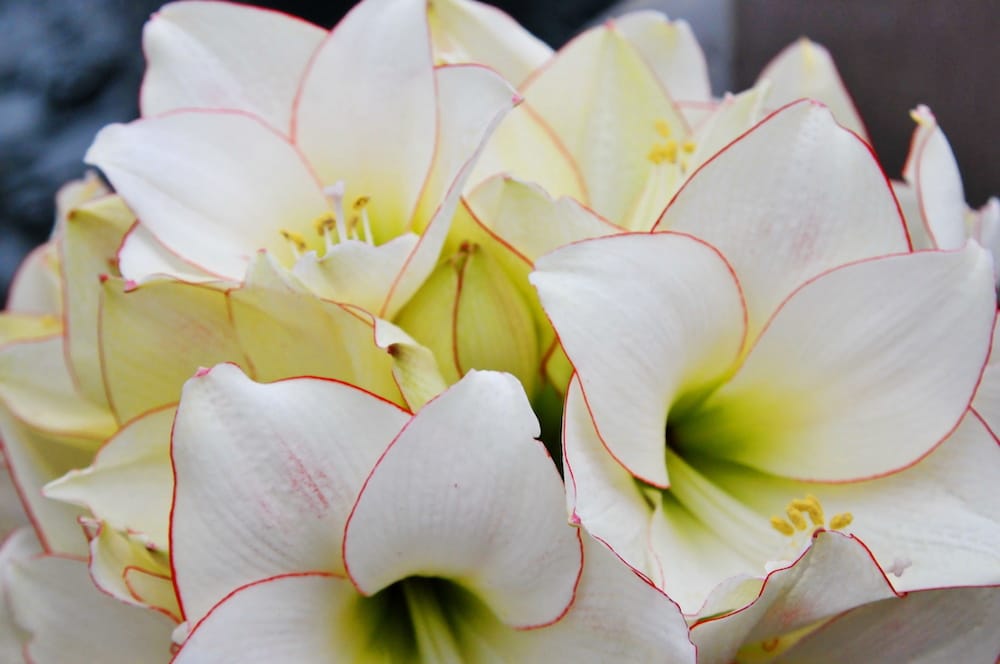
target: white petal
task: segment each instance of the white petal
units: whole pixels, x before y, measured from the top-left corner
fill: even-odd
[[[983,374],[973,402],[973,407],[994,434],[1000,436],[1000,319],[999,317],[994,326],[993,340],[989,360]]]
[[[785,477],[826,481],[854,480],[885,474],[909,466],[943,440],[955,428],[971,401],[988,354],[994,315],[992,269],[985,251],[973,244],[957,252],[921,252],[865,261],[831,271],[806,285],[787,300],[767,326],[736,376],[702,404],[678,435],[692,449]],[[964,340],[959,348],[949,342],[957,333]]]
[[[525,639],[523,661],[559,661],[596,662],[629,661],[682,663],[695,661],[695,649],[688,637],[687,625],[677,606],[648,582],[626,566],[605,545],[585,535],[585,564],[575,600],[568,614],[556,624],[543,629],[522,633]]]
[[[126,235],[118,251],[118,267],[123,278],[141,284],[156,278],[170,277],[191,283],[215,281],[218,277],[207,272],[192,263],[184,261],[175,253],[165,247],[151,232],[148,227],[137,223]]]
[[[206,271],[232,280],[241,280],[254,253],[261,248],[270,248],[290,264],[292,251],[279,232],[283,229],[313,234],[312,221],[328,211],[328,202],[308,165],[287,139],[251,116],[240,112],[206,111],[181,111],[102,129],[84,159],[101,168],[135,214],[167,249]]]
[[[344,524],[364,479],[378,457],[408,419],[406,412],[365,392],[336,382],[304,377],[265,385],[252,382],[232,365],[220,365],[187,383],[174,426],[172,456],[177,477],[171,527],[172,553],[175,577],[186,619],[198,620],[217,600],[241,585],[277,574],[318,570],[341,571],[340,550]]]
[[[771,83],[770,102],[773,108],[805,97],[816,100],[828,106],[838,122],[855,133],[866,141],[870,142],[862,120],[842,80],[830,54],[823,46],[802,38],[786,48],[767,65],[758,77],[758,81],[767,80]]]
[[[920,106],[911,113],[917,123],[911,144],[910,152],[903,170],[904,179],[915,189],[925,232],[932,241],[934,247],[941,249],[953,249],[962,246],[966,238],[964,218],[967,207],[965,201],[962,181],[957,162],[947,139],[938,125],[934,116],[926,106]]]
[[[8,593],[18,624],[32,635],[25,652],[30,661],[40,664],[85,664],[95,662],[122,664],[169,662],[173,622],[159,613],[130,606],[101,593],[91,582],[86,563],[80,561],[52,556],[17,562],[7,574]]]
[[[370,0],[355,6],[318,49],[304,78],[295,113],[293,136],[326,186],[344,180],[348,200],[371,195],[369,210],[382,242],[404,230],[414,211],[420,191],[431,165],[436,142],[436,98],[425,4],[408,0]]]
[[[97,529],[90,542],[90,555],[89,568],[91,577],[97,588],[122,602],[136,606],[152,608],[179,622],[180,612],[170,575],[169,558],[165,551],[150,550],[143,538],[115,530],[106,524],[94,524]]]
[[[990,662],[1000,650],[1000,632],[996,628],[996,616],[1000,614],[1000,587],[949,588],[910,593],[904,597],[888,599],[861,607],[844,614],[802,639],[786,655],[781,662],[807,662],[818,664],[848,661],[889,661],[916,664],[934,664],[942,662]]]
[[[707,64],[704,53],[688,23],[682,20],[671,21],[658,11],[634,11],[613,20],[616,26],[643,57],[673,99],[698,102],[710,101],[712,97]]]
[[[763,104],[768,91],[768,84],[762,83],[751,89],[736,95],[727,94],[707,117],[695,132],[693,139],[696,145],[688,163],[689,171],[697,168],[759,122],[763,116]]]
[[[419,410],[372,471],[348,521],[344,543],[345,564],[352,581],[366,596],[409,576],[439,576],[463,585],[491,608],[502,622],[520,628],[547,624],[561,617],[571,602],[582,562],[582,553],[576,530],[566,524],[561,506],[563,489],[555,468],[544,447],[534,439],[539,427],[519,383],[511,375],[488,372],[470,372],[463,380]]]
[[[58,267],[58,257],[55,245],[48,242],[32,250],[24,259],[11,279],[6,307],[6,311],[38,315],[59,315],[62,310],[62,300],[60,278]]]
[[[207,662],[244,662],[248,664],[269,664],[275,662],[294,662],[298,664],[327,664],[332,661],[364,662],[366,641],[376,636],[356,633],[360,625],[348,620],[352,603],[356,601],[356,591],[347,581],[325,574],[298,574],[271,578],[245,586],[223,598],[193,630],[174,660],[174,664],[201,664]]]
[[[653,145],[663,139],[657,132],[657,121],[666,121],[676,140],[683,140],[688,131],[684,120],[651,70],[622,33],[611,24],[592,28],[569,43],[525,84],[523,91],[526,101],[555,132],[577,163],[586,185],[591,207],[598,213],[616,223],[624,219],[654,166],[647,157]]]
[[[819,533],[806,553],[791,566],[772,572],[762,583],[759,579],[733,580],[718,588],[701,611],[691,634],[698,649],[699,661],[708,664],[726,664],[736,660],[736,654],[741,646],[766,642],[773,648],[784,648],[780,638],[800,628],[863,604],[894,596],[893,590],[863,544],[857,540],[838,533]],[[757,594],[747,606],[743,606],[747,593],[758,589]]]
[[[47,497],[87,507],[92,514],[118,530],[142,533],[164,551],[168,546],[168,523],[173,487],[169,450],[170,433],[175,409],[169,406],[143,415],[128,423],[103,446],[90,466],[82,470],[75,470],[45,487]]]
[[[664,432],[670,407],[678,398],[687,397],[714,384],[734,365],[744,339],[745,314],[740,288],[725,260],[711,246],[682,234],[661,233],[621,235],[584,241],[560,249],[539,259],[531,279],[577,373],[597,429],[608,451],[635,476],[655,486],[668,486]]]
[[[650,523],[653,515],[652,510],[631,474],[608,453],[597,434],[577,379],[570,381],[566,399],[563,428],[564,456],[568,511],[572,522],[582,524],[590,534],[605,542],[625,561],[634,568],[651,577],[656,576],[655,561],[649,554]]]
[[[327,34],[324,30],[300,19],[277,12],[239,4],[194,1],[168,4],[154,14],[143,30],[143,49],[147,64],[140,95],[141,114],[148,116],[183,108],[221,108],[245,111],[255,115],[283,133],[289,132],[294,98],[309,58]]]
[[[28,636],[16,622],[9,598],[9,594],[6,590],[6,577],[16,561],[30,559],[41,552],[38,541],[30,527],[21,529],[5,535],[0,550],[0,602],[0,661],[4,662],[26,664],[24,657],[24,647]]]
[[[700,168],[686,183],[658,221],[657,229],[688,232],[715,245],[731,263],[746,294],[752,339],[782,299],[810,277],[848,261],[908,250],[905,228],[890,187],[869,147],[855,136],[837,125],[828,110],[814,102],[802,101],[773,114]]]
[[[507,14],[488,4],[464,0],[438,0],[428,5],[428,15],[435,57],[448,63],[470,62],[481,63],[492,68],[516,85],[520,85],[530,73],[552,56],[552,49],[518,24]]]

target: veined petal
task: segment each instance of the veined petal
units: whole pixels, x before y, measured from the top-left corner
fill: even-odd
[[[107,196],[72,210],[67,217],[59,243],[65,292],[64,312],[66,328],[66,356],[80,391],[89,401],[101,406],[108,405],[98,349],[100,288],[99,277],[115,273],[114,259],[124,235],[134,222],[134,216],[118,196]]]
[[[378,661],[367,649],[378,641],[379,635],[358,633],[359,624],[350,620],[353,606],[357,601],[357,593],[348,581],[326,574],[312,573],[278,576],[249,584],[222,598],[195,627],[174,660],[174,664],[200,664],[206,662],[244,662],[248,664],[268,664],[278,661],[295,662],[299,664],[327,664],[333,660],[373,664]]]
[[[992,346],[989,360],[983,374],[973,402],[973,407],[994,434],[1000,437],[1000,319],[998,319],[994,327]]]
[[[152,281],[129,290],[117,279],[109,279],[104,284],[101,306],[101,356],[110,402],[120,422],[126,422],[147,411],[177,402],[182,384],[200,367],[227,361],[246,363],[227,308],[226,293],[207,286],[164,280]]]
[[[402,397],[393,377],[393,357],[376,344],[371,315],[319,298],[291,282],[280,283],[280,279],[289,277],[262,254],[250,272],[245,287],[228,292],[229,311],[234,329],[247,358],[247,368],[258,381],[267,382],[294,376],[316,376],[344,381],[397,403],[402,403]]]
[[[220,365],[186,383],[173,431],[172,454],[176,477],[171,527],[172,563],[186,620],[197,621],[221,598],[242,585],[277,574],[315,570],[341,571],[340,549],[346,518],[371,467],[409,418],[407,412],[366,392],[337,382],[306,378],[263,384],[254,383],[232,365]]]
[[[664,138],[657,131],[658,123],[666,123],[675,140],[683,140],[688,132],[686,123],[655,76],[623,34],[606,24],[587,31],[569,43],[545,66],[524,85],[523,92],[528,104],[541,115],[576,161],[586,185],[590,204],[596,212],[614,222],[622,220],[628,212],[654,166],[648,158],[651,147]]]
[[[907,467],[934,448],[953,430],[970,404],[986,362],[995,312],[991,265],[986,252],[971,242],[963,251],[905,254],[855,263],[820,276],[789,297],[769,323],[737,373],[695,412],[678,435],[686,448],[778,475],[822,481],[849,481],[885,474]],[[958,333],[964,341],[959,348],[948,342]],[[948,347],[947,362],[939,353]]]
[[[727,94],[694,132],[693,139],[696,146],[688,163],[688,170],[692,171],[713,157],[720,151],[759,122],[764,115],[763,106],[769,87],[768,83],[763,82],[750,89],[735,95]]]
[[[609,455],[597,434],[577,378],[570,381],[565,404],[563,430],[563,449],[566,478],[567,505],[571,522],[580,524],[591,534],[609,545],[619,557],[635,569],[651,577],[655,576],[655,560],[651,558],[649,549],[650,527],[653,511],[632,475]]]
[[[370,0],[355,6],[320,46],[307,69],[296,103],[293,137],[326,186],[344,180],[347,200],[371,196],[369,208],[377,241],[382,243],[407,227],[433,159],[437,138],[435,85],[425,3],[408,0]]]
[[[479,63],[489,66],[515,85],[519,85],[537,68],[552,56],[552,48],[523,28],[507,14],[488,4],[463,0],[435,0],[428,4],[428,16],[435,59],[447,63]]]
[[[490,372],[470,372],[464,379],[418,411],[381,458],[369,476],[348,521],[344,539],[344,558],[349,577],[364,595],[370,595],[408,576],[441,576],[465,587],[491,608],[500,620],[513,627],[541,626],[559,619],[572,602],[582,563],[582,551],[576,530],[566,524],[561,506],[563,489],[555,468],[541,443],[535,440],[539,427],[520,385],[512,376]]]
[[[280,234],[281,229],[313,233],[312,221],[328,211],[328,203],[319,184],[299,152],[288,140],[253,117],[240,111],[179,111],[122,125],[111,125],[101,130],[84,159],[102,169],[124,200],[160,242],[179,257],[223,278],[241,280],[254,253],[261,248],[270,248],[287,264],[292,263],[292,249]]]
[[[15,416],[35,428],[58,435],[66,435],[92,439],[101,439],[114,431],[115,425],[114,417],[107,409],[81,395],[66,363],[63,337],[33,339],[0,346],[0,397]]]
[[[863,540],[898,592],[945,586],[1000,583],[1000,519],[991,507],[993,488],[1000,479],[1000,447],[981,421],[972,414],[966,416],[956,431],[933,452],[912,467],[887,477],[844,484],[823,484],[782,479],[733,464],[703,463],[699,468],[722,489],[758,513],[763,524],[770,515],[782,514],[791,499],[811,494],[817,498],[826,514],[850,513],[854,519],[843,529]]]
[[[687,625],[676,605],[647,581],[626,566],[603,544],[585,535],[583,539],[585,556],[584,569],[571,610],[562,620],[548,628],[519,633],[524,642],[521,661],[629,661],[685,663],[695,661],[695,649],[688,637]]]
[[[38,537],[46,551],[86,556],[86,543],[76,519],[83,512],[79,508],[45,498],[42,494],[42,486],[72,469],[87,466],[98,443],[92,440],[80,440],[56,436],[35,430],[16,420],[4,409],[0,407],[0,439],[3,445],[3,455],[18,494]]]
[[[172,278],[191,283],[199,283],[217,281],[218,277],[183,259],[169,249],[152,234],[148,227],[137,222],[124,237],[117,253],[118,268],[122,277],[140,284],[159,278]]]
[[[531,264],[541,256],[561,246],[580,240],[620,233],[621,229],[602,218],[573,199],[566,197],[555,199],[536,184],[503,176],[496,176],[478,186],[468,197],[468,205],[479,222]]]
[[[776,655],[788,648],[791,633],[860,605],[895,596],[892,588],[864,545],[856,539],[839,533],[823,532],[816,535],[811,547],[792,565],[772,572],[764,579],[734,579],[726,582],[714,591],[696,619],[691,636],[698,649],[699,663],[724,664],[738,660],[737,653],[743,646],[759,646],[765,651]],[[748,594],[755,595],[750,603],[745,602]]]
[[[140,93],[140,105],[143,116],[149,116],[184,108],[220,108],[245,111],[255,115],[283,133],[289,133],[294,98],[307,63],[327,32],[307,22],[282,13],[233,3],[194,1],[168,4],[155,13],[143,30],[143,45],[147,66]]]
[[[733,368],[745,338],[745,313],[740,286],[724,258],[712,247],[691,237],[672,233],[630,234],[588,240],[564,247],[539,259],[531,279],[575,369],[601,439],[611,454],[635,476],[659,488],[668,486],[664,432],[670,407],[681,397],[694,398],[698,392],[710,388]]]
[[[781,301],[806,280],[823,271],[853,260],[908,250],[905,227],[889,185],[869,147],[835,122],[828,110],[815,102],[801,101],[777,111],[701,167],[686,183],[658,221],[656,229],[688,232],[716,246],[731,263],[744,290],[749,311],[751,340]]]
[[[59,262],[55,244],[50,242],[37,247],[26,256],[12,278],[6,306],[8,312],[38,315],[57,315],[61,313],[63,304],[59,274]]]
[[[837,122],[870,143],[864,124],[838,72],[830,53],[822,46],[805,38],[800,39],[786,48],[767,65],[758,77],[758,81],[768,80],[771,84],[770,102],[774,108],[802,98],[814,99],[829,107]]]
[[[929,235],[920,210],[919,201],[915,189],[906,182],[892,180],[891,184],[898,203],[905,219],[908,234],[914,250],[924,250],[937,248]]]
[[[160,550],[166,550],[168,545],[169,514],[173,488],[173,476],[170,465],[169,441],[175,408],[168,406],[142,415],[128,423],[101,448],[91,465],[81,470],[74,470],[46,486],[44,492],[46,497],[87,507],[93,515],[117,530],[141,533]]]
[[[967,208],[964,195],[962,181],[957,162],[948,141],[929,108],[922,105],[910,113],[917,124],[911,144],[911,150],[903,170],[903,177],[915,190],[925,231],[936,249],[956,249],[966,241],[966,231],[964,219]]]
[[[30,527],[24,527],[5,535],[0,548],[0,658],[5,662],[25,664],[24,650],[28,636],[16,622],[9,598],[9,594],[5,589],[7,572],[11,570],[16,561],[29,559],[41,553],[38,541]]]
[[[413,224],[415,230],[422,230],[446,197],[454,182],[469,161],[481,150],[503,118],[521,100],[512,87],[495,72],[482,65],[455,65],[438,67],[434,71],[437,90],[438,116],[438,136],[433,165],[423,190]]]
[[[91,576],[98,589],[125,603],[158,611],[179,623],[181,616],[176,595],[171,581],[168,555],[163,551],[150,550],[141,537],[120,531],[100,522],[90,542],[90,556],[89,567]]]
[[[847,661],[892,661],[916,664],[932,664],[940,662],[989,662],[1000,650],[1000,636],[995,628],[995,618],[1000,612],[1000,587],[986,587],[944,588],[910,593],[903,597],[887,599],[860,607],[840,616],[806,636],[784,655],[782,662],[805,662],[824,664]]]
[[[85,562],[53,556],[44,556],[15,563],[6,575],[7,588],[17,623],[31,635],[25,653],[29,661],[41,664],[65,664],[69,653],[72,661],[123,664],[169,662],[173,621],[159,613],[130,606],[101,593],[92,582]]]
[[[641,55],[674,100],[706,102],[712,99],[707,63],[702,49],[688,23],[683,20],[669,20],[661,12],[647,10],[631,12],[614,19],[614,24]]]

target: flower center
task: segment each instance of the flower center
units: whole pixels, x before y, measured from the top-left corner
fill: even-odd
[[[350,618],[357,627],[358,633],[367,636],[367,654],[373,661],[400,662],[474,661],[482,649],[484,637],[498,628],[507,630],[487,606],[473,594],[457,584],[441,578],[423,577],[408,577],[389,586],[370,597],[360,597]]]
[[[697,146],[692,140],[680,142],[672,138],[672,130],[670,124],[665,119],[659,119],[654,125],[656,132],[661,140],[655,141],[647,155],[648,160],[657,166],[666,163],[673,165],[679,165],[681,172],[686,172],[688,168],[688,162],[686,156],[692,154]]]
[[[370,201],[370,196],[358,196],[350,206],[350,214],[345,214],[344,181],[339,181],[323,190],[329,204],[329,210],[316,218],[308,225],[318,238],[311,241],[311,234],[288,229],[279,229],[280,236],[290,245],[293,256],[297,259],[306,252],[323,250],[324,255],[330,252],[335,245],[347,241],[361,241],[374,246],[374,241],[367,207]]]

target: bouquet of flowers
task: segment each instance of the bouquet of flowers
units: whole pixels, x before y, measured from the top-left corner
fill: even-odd
[[[508,17],[472,0],[363,0],[331,32],[282,14],[234,4],[193,0],[166,5],[145,27],[141,118],[100,131],[85,158],[99,172],[61,189],[53,237],[25,260],[0,320],[0,431],[7,468],[30,524],[12,530],[0,550],[0,659],[6,662],[692,662],[993,661],[1000,648],[1000,359],[995,344],[1000,203],[969,209],[952,150],[929,108],[917,107],[911,152],[901,182],[886,177],[828,52],[805,39],[781,52],[749,91],[712,98],[703,54],[686,23],[641,11],[590,29],[555,53]]]

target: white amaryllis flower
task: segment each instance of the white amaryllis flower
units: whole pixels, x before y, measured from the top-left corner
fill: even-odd
[[[144,118],[127,125],[113,125],[102,130],[85,159],[101,168],[141,221],[122,245],[118,260],[124,277],[139,281],[159,272],[190,280],[220,278],[241,281],[254,254],[264,248],[322,296],[358,305],[390,319],[435,266],[461,189],[479,146],[517,99],[507,82],[482,66],[433,67],[424,3],[417,0],[368,0],[358,5],[319,43],[317,30],[277,14],[241,7],[198,2],[168,6],[147,28],[151,63],[143,94]],[[259,42],[271,45],[248,60],[245,55]]]
[[[509,375],[475,371],[414,414],[338,381],[301,378],[265,385],[254,383],[233,366],[221,365],[192,379],[185,387],[174,428],[172,454],[177,476],[171,528],[174,576],[189,632],[175,661],[324,662],[332,661],[606,661],[623,657],[683,662],[694,660],[686,626],[675,605],[598,544],[564,522],[561,480],[537,436],[537,424],[520,385]]]
[[[1000,451],[976,414],[966,415],[988,355],[995,311],[990,257],[975,244],[952,252],[908,253],[907,237],[889,185],[866,145],[813,102],[799,102],[771,116],[696,172],[662,215],[658,228],[682,231],[597,238],[567,246],[537,260],[532,278],[576,373],[566,404],[564,439],[569,502],[573,517],[664,588],[689,613],[697,610],[716,583],[736,574],[760,575],[775,561],[795,559],[814,528],[848,529],[866,541],[883,567],[901,569],[898,590],[997,581],[1000,525],[983,492],[1000,478]]]
[[[832,532],[816,532],[813,544],[795,564],[770,572],[766,578],[736,578],[718,586],[698,615],[692,618],[692,638],[698,649],[698,664],[831,663],[849,661],[936,662],[988,662],[1000,649],[1000,634],[992,627],[1000,607],[1000,586],[931,589],[903,594],[896,592],[864,544],[854,537]]]

